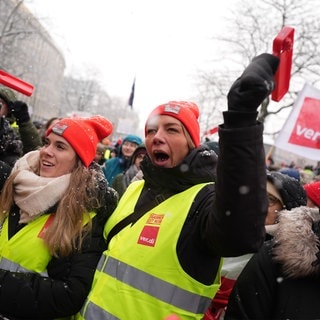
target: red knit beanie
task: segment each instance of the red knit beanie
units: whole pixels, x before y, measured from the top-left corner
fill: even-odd
[[[198,119],[199,117],[199,109],[197,105],[193,102],[179,101],[170,101],[170,102],[160,105],[153,110],[150,114],[147,120],[146,125],[150,120],[151,118],[157,115],[167,115],[175,118],[181,122],[184,125],[196,147],[200,146],[200,131]]]
[[[304,185],[305,191],[306,189],[307,197],[310,198],[316,205],[316,206],[320,207],[320,181],[316,181],[318,182],[314,182],[307,184]]]
[[[112,123],[108,120],[100,116],[94,116],[87,118],[66,118],[62,119],[49,128],[46,132],[46,137],[52,132],[66,139],[73,148],[86,167],[88,167],[95,157],[97,145],[99,141],[108,136],[112,133],[113,128]]]

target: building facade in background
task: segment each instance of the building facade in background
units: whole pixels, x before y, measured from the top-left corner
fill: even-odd
[[[32,14],[23,3],[23,1],[9,0],[0,0],[0,54],[1,58],[0,63],[0,69],[1,69],[33,85],[35,88],[31,98],[18,93],[19,98],[29,104],[33,119],[45,120],[55,116],[61,116],[61,92],[64,79],[65,63],[64,56],[57,47],[48,33],[41,24]]]

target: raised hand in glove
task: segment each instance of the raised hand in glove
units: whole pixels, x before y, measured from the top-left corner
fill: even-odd
[[[274,76],[277,70],[279,63],[279,58],[273,55],[266,53],[264,53],[256,57],[255,57],[239,78],[232,85],[227,96],[228,100],[228,111],[251,112],[256,112],[258,108],[265,98],[271,93],[274,88]]]
[[[21,101],[16,101],[11,105],[10,109],[10,113],[13,114],[16,119],[18,125],[22,123],[24,123],[30,120],[30,117],[27,104]]]

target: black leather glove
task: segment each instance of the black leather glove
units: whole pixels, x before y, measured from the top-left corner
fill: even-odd
[[[256,57],[255,57],[239,78],[232,85],[227,96],[228,100],[228,111],[251,112],[256,112],[258,108],[265,98],[271,93],[274,88],[274,76],[277,70],[279,63],[279,58],[273,55],[266,53],[264,53]]]
[[[28,107],[27,104],[21,101],[15,101],[12,105],[10,109],[10,113],[13,114],[16,119],[18,125],[26,122],[30,120],[30,116],[28,111]]]

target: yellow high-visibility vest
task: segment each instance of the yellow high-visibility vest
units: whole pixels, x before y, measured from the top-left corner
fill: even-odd
[[[220,273],[221,263],[215,279],[211,285],[205,285],[194,279],[184,271],[179,262],[176,251],[177,244],[180,233],[195,197],[206,184],[199,184],[188,189],[167,199],[143,215],[137,222],[124,228],[112,238],[98,265],[92,289],[85,304],[77,318],[89,320],[116,319],[162,319],[171,314],[176,314],[182,319],[201,319],[220,285]],[[144,181],[138,181],[130,184],[126,192],[121,199],[116,209],[107,222],[105,228],[105,238],[116,224],[132,212],[143,187]]]

